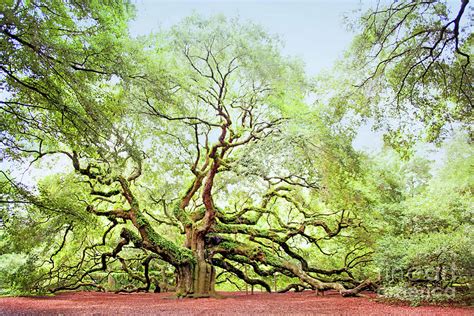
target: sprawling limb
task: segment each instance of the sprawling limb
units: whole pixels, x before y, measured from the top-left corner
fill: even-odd
[[[278,293],[285,293],[293,289],[294,289],[295,292],[300,292],[306,289],[311,288],[305,285],[301,284],[291,283],[293,284],[290,284],[286,287],[284,289],[278,290]]]
[[[324,282],[305,271],[298,265],[286,260],[277,257],[268,251],[260,248],[250,247],[248,245],[232,242],[224,242],[214,249],[214,253],[218,253],[224,256],[238,260],[243,257],[247,258],[251,261],[270,266],[274,268],[278,271],[292,276],[298,278],[312,287],[319,290],[323,290],[334,289],[340,292],[344,296],[354,296],[371,285],[371,281],[366,281],[352,290],[347,290],[341,283],[335,282]],[[262,270],[254,270],[258,273]],[[264,276],[266,273],[262,273]]]

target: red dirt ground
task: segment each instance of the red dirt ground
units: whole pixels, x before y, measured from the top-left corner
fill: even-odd
[[[327,293],[323,296],[317,296],[311,290],[300,293],[270,294],[259,292],[253,295],[238,292],[230,293],[221,293],[227,297],[223,299],[210,298],[206,299],[178,299],[172,298],[171,293],[151,294],[121,294],[86,292],[75,292],[63,293],[49,297],[14,297],[0,298],[0,315],[155,315],[159,314],[174,315],[296,315],[439,315],[474,315],[474,308],[462,307],[448,307],[428,306],[416,307],[389,305],[377,302],[370,298],[342,298],[338,293]]]

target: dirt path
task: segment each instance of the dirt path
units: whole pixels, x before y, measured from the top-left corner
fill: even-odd
[[[0,315],[144,315],[155,315],[159,314],[168,315],[252,315],[323,315],[474,315],[474,308],[450,307],[419,307],[397,306],[382,304],[368,298],[342,298],[336,293],[328,293],[324,296],[316,296],[314,292],[306,291],[302,293],[266,294],[245,295],[245,293],[222,293],[228,297],[224,299],[170,299],[170,293],[152,294],[120,294],[85,292],[64,293],[51,297],[32,297],[0,298]]]

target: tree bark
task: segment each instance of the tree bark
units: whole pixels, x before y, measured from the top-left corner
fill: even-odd
[[[193,230],[191,234],[187,234],[189,239],[190,236],[191,240],[187,240],[186,244],[191,247],[195,260],[195,264],[188,264],[180,266],[176,269],[177,277],[177,295],[181,297],[209,297],[215,295],[215,281],[216,275],[215,268],[209,262],[207,253],[205,247],[205,242],[204,235],[195,230]]]

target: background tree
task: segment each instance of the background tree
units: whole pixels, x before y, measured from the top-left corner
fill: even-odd
[[[381,270],[385,296],[417,302],[425,299],[440,300],[453,299],[453,292],[456,292],[457,299],[465,298],[466,291],[472,283],[473,277],[471,264],[472,260],[472,252],[469,246],[473,238],[472,231],[472,175],[467,171],[472,163],[472,146],[466,146],[466,135],[457,135],[456,139],[446,146],[447,154],[443,166],[438,170],[433,170],[434,176],[427,179],[418,169],[416,174],[400,176],[400,172],[394,171],[402,181],[395,185],[400,191],[399,202],[394,203],[389,201],[380,207],[381,238],[377,242],[374,258],[376,267]],[[420,179],[417,191],[402,189],[405,183],[411,185],[414,179]],[[404,162],[401,166],[413,164]]]
[[[52,269],[46,274],[42,274],[46,268],[40,259],[46,254],[54,267],[53,259],[65,245],[65,241],[72,236],[72,231],[77,232],[72,243],[89,242],[84,237],[94,229],[84,230],[88,223],[96,224],[78,203],[83,193],[80,186],[77,190],[62,187],[78,179],[61,176],[43,182],[40,188],[34,189],[21,185],[14,180],[11,174],[26,163],[32,164],[47,155],[68,154],[78,158],[77,152],[85,152],[92,155],[118,158],[118,152],[125,142],[114,126],[114,120],[119,120],[122,110],[115,98],[118,93],[112,82],[125,75],[126,56],[123,41],[127,39],[126,24],[131,13],[129,3],[120,1],[105,9],[99,2],[29,1],[13,1],[1,3],[0,43],[1,47],[0,77],[3,91],[0,102],[2,115],[1,157],[7,172],[2,172],[2,229],[13,234],[2,234],[4,251],[20,252],[29,250],[30,255],[25,264],[26,269],[39,277],[30,279],[23,270],[17,276],[24,275],[24,285],[34,285],[29,290],[40,289],[39,282],[52,282]],[[50,246],[59,240],[58,253],[53,253]],[[117,147],[105,142],[113,138]],[[64,171],[58,166],[53,166],[56,172]],[[76,269],[83,268],[79,264]],[[19,283],[17,277],[14,282]]]
[[[81,138],[96,142],[101,129],[97,126],[107,126],[112,113],[110,97],[98,87],[105,84],[125,65],[120,43],[126,36],[126,23],[130,15],[129,5],[125,2],[118,2],[108,8],[102,8],[99,3],[91,2],[64,3],[63,1],[47,1],[35,2],[9,1],[2,3],[1,12],[0,42],[1,52],[0,76],[3,91],[1,103],[1,110],[5,118],[2,122],[2,134],[3,154],[13,158],[25,151],[35,150],[40,155],[49,149],[41,146],[43,137],[69,142],[78,142]],[[59,128],[69,133],[58,132]]]
[[[453,130],[460,128],[471,131],[473,98],[472,91],[473,74],[472,53],[472,11],[468,0],[461,0],[448,4],[443,1],[433,0],[431,1],[397,1],[386,4],[380,1],[352,25],[360,30],[345,58],[338,66],[340,73],[331,88],[340,90],[332,99],[333,106],[339,109],[337,113],[355,113],[365,118],[374,119],[374,127],[385,131],[385,141],[399,148],[412,146],[417,140],[439,143]],[[348,69],[354,71],[350,75]]]

